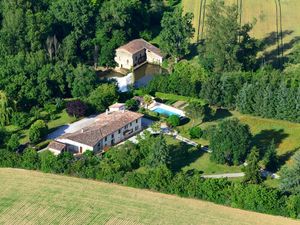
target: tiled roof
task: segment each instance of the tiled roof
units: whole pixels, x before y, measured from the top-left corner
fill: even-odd
[[[143,49],[147,49],[160,56],[163,57],[162,53],[161,53],[160,49],[149,43],[143,39],[135,39],[124,45],[118,48],[117,50],[124,50],[132,54],[133,54]]]
[[[49,149],[53,149],[59,151],[61,151],[65,149],[66,147],[67,146],[63,143],[57,142],[58,141],[53,141],[51,142],[50,142],[47,148]]]
[[[126,125],[142,117],[143,114],[125,110],[126,111],[118,111],[100,114],[96,119],[95,123],[80,130],[74,133],[63,135],[57,139],[68,139],[92,147],[96,145],[100,140],[124,127]]]

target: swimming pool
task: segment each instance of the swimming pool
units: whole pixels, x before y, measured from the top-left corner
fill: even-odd
[[[176,116],[180,117],[180,115],[176,113],[163,108],[157,107],[152,111],[159,113],[160,114],[162,114],[166,116],[176,115]]]

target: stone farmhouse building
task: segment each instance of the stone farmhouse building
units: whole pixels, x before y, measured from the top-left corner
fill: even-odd
[[[116,53],[115,60],[117,63],[117,68],[122,68],[130,70],[131,69],[136,69],[145,64],[145,63],[149,63],[161,65],[163,60],[163,56],[160,50],[160,49],[149,43],[143,39],[135,39],[125,45],[122,46],[117,49],[116,48]]]
[[[142,120],[143,114],[126,110],[123,107],[123,105],[118,103],[119,104],[112,105],[109,110],[104,113],[100,114],[96,119],[94,123],[77,131],[73,133],[67,133],[57,138],[48,145],[48,149],[56,155],[57,155],[63,151],[68,151],[75,154],[81,154],[88,150],[101,153],[99,152],[105,151],[109,147],[119,143],[138,133],[142,130]]]

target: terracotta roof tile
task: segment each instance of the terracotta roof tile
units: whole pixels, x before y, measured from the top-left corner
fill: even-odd
[[[161,53],[160,49],[149,43],[143,39],[135,39],[124,45],[118,48],[117,50],[124,50],[132,54],[133,54],[143,49],[147,49],[162,57],[163,57],[162,53]]]
[[[66,144],[55,141],[51,141],[53,142],[50,142],[47,148],[49,149],[53,149],[59,151],[61,151],[65,149],[66,148]]]
[[[96,122],[91,125],[84,128],[74,133],[63,135],[57,139],[67,139],[93,147],[102,139],[107,136],[117,131],[122,128],[126,125],[142,117],[143,114],[125,110],[126,111],[118,111],[100,114],[96,119]]]

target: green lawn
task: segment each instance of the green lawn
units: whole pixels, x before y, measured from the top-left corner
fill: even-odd
[[[50,133],[56,129],[61,126],[75,122],[77,119],[74,117],[70,117],[65,110],[61,111],[62,112],[57,113],[56,118],[53,120],[48,121],[47,124],[49,129],[49,133]],[[21,129],[16,126],[12,125],[6,127],[6,130],[11,133],[18,133],[20,136],[20,143],[23,144],[29,142],[29,130],[27,129]],[[46,113],[44,112],[40,113],[43,115]]]
[[[174,102],[179,101],[187,101],[185,102],[194,101],[201,102],[201,104],[206,104],[206,101],[198,98],[194,98],[180,95],[164,93],[160,92],[156,92],[155,95],[155,97],[160,98],[160,99],[170,101],[174,103]]]
[[[228,118],[235,118],[239,119],[243,123],[248,124],[253,135],[253,140],[255,145],[259,147],[264,147],[268,145],[274,137],[275,142],[277,146],[278,155],[284,158],[285,157],[288,159],[290,155],[299,149],[300,145],[300,124],[281,120],[269,119],[262,118],[249,115],[245,115],[238,112],[234,111],[229,112],[225,110],[222,110],[217,113],[216,119],[211,122],[206,122],[202,123],[197,119],[194,124],[199,126],[204,129],[211,125],[216,124],[222,120]],[[191,121],[183,126],[177,127],[181,134],[188,137],[188,129],[193,126]],[[209,144],[206,140],[201,140],[196,140],[196,141],[203,144]]]
[[[166,136],[167,143],[172,146],[171,149],[171,155],[176,155],[172,157],[171,164],[171,168],[176,171],[182,170],[185,171],[189,170],[194,169],[201,171],[205,174],[211,174],[228,173],[241,172],[241,167],[237,166],[231,166],[223,165],[215,163],[210,160],[210,154],[202,151],[177,140],[169,136]],[[185,152],[181,154],[180,152]]]
[[[258,148],[263,149],[270,144],[271,140],[274,139],[277,147],[277,151],[280,161],[280,167],[285,164],[289,164],[291,157],[296,151],[300,149],[300,123],[293,123],[286,121],[270,119],[241,114],[241,113],[234,111],[229,112],[225,110],[218,110],[214,120],[210,122],[205,122],[203,123],[199,120],[194,121],[194,125],[200,126],[203,130],[208,127],[216,124],[225,119],[232,118],[237,118],[243,123],[249,125],[253,138],[253,144],[257,146]],[[185,169],[189,169],[193,168],[201,170],[208,174],[212,173],[227,172],[236,172],[240,171],[240,167],[231,167],[220,165],[213,163],[209,160],[209,155],[205,153],[189,164]],[[193,126],[193,122],[191,120],[186,124],[178,127],[177,129],[182,136],[189,138],[188,130]],[[195,139],[196,142],[202,145],[208,145],[210,141],[202,139]],[[265,183],[270,186],[276,186],[277,182],[270,180]]]

